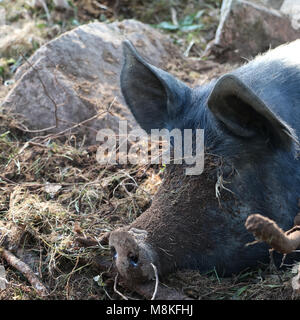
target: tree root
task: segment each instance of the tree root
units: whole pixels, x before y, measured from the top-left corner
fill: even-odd
[[[37,292],[40,295],[44,297],[48,295],[49,295],[48,291],[45,286],[41,282],[33,272],[28,265],[23,262],[9,251],[5,249],[0,249],[0,253],[1,255],[7,262],[9,264],[22,273],[27,279]]]

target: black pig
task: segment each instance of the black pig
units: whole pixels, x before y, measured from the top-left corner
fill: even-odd
[[[187,268],[207,271],[215,268],[220,274],[227,275],[238,272],[245,268],[257,265],[258,261],[267,262],[268,256],[267,246],[263,244],[244,246],[253,240],[253,236],[246,230],[244,224],[249,214],[259,213],[277,222],[283,230],[291,229],[297,210],[297,202],[299,194],[300,176],[298,157],[298,138],[300,131],[300,39],[257,57],[252,61],[227,74],[203,86],[192,89],[176,79],[172,75],[149,64],[140,56],[130,42],[124,42],[123,47],[125,60],[121,75],[121,88],[127,104],[141,127],[150,133],[151,129],[198,128],[204,129],[205,143],[205,159],[204,172],[200,175],[186,176],[183,165],[170,164],[167,168],[163,182],[150,207],[129,226],[113,231],[110,235],[109,242],[115,257],[116,266],[123,277],[130,281],[142,281],[152,278],[154,274],[152,263],[157,267],[160,275],[179,269]]]

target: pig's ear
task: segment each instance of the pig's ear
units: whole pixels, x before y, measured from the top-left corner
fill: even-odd
[[[275,146],[289,149],[293,140],[297,142],[297,138],[292,129],[273,113],[257,95],[239,79],[236,76],[228,74],[220,78],[217,82],[208,99],[208,106],[217,119],[221,121],[226,126],[229,131],[238,136],[249,138],[259,137],[272,142]]]
[[[158,129],[167,128],[171,121],[177,117],[182,110],[184,105],[189,99],[191,90],[184,84],[176,79],[168,73],[149,64],[139,55],[133,46],[129,41],[123,41],[124,64],[122,69],[120,81],[122,93],[126,102],[138,123],[146,132],[150,133],[151,129]]]

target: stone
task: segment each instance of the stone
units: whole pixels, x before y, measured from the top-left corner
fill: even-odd
[[[281,6],[284,0],[261,0],[257,1],[258,3],[259,4],[264,5],[266,7],[270,7],[274,9],[280,9]]]
[[[95,143],[97,130],[104,128],[117,129],[119,120],[129,120],[129,128],[137,125],[125,104],[120,92],[119,77],[122,65],[122,40],[129,39],[146,56],[151,57],[149,62],[159,67],[164,66],[170,57],[168,51],[171,45],[169,38],[151,27],[134,20],[126,20],[108,24],[96,22],[81,26],[60,36],[44,45],[16,71],[15,84],[2,103],[3,112],[13,113],[24,122],[24,131],[40,130],[44,131],[31,133],[32,136],[52,133],[79,134],[84,137],[87,145]],[[77,125],[83,122],[82,126]]]
[[[300,32],[294,29],[291,24],[290,18],[281,12],[270,7],[266,7],[253,2],[242,0],[224,0],[222,4],[220,21],[215,38],[208,46],[205,54],[211,52],[220,60],[243,61],[250,59],[258,54],[266,51],[271,48],[274,48],[281,44],[295,40],[300,37]]]

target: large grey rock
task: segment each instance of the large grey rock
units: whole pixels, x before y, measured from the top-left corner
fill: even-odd
[[[257,1],[233,0],[224,0],[222,4],[220,21],[215,38],[211,44],[207,47],[206,53],[211,52],[218,58],[222,60],[239,60],[250,59],[254,56],[267,50],[276,47],[281,44],[294,40],[300,37],[300,32],[294,29],[291,24],[290,18],[280,11],[272,8],[259,5]],[[264,1],[269,3],[271,1]]]
[[[261,4],[267,7],[270,7],[274,9],[280,9],[281,6],[284,0],[256,0],[258,4]]]
[[[126,38],[132,41],[143,55],[149,57],[151,63],[160,67],[164,65],[169,58],[168,49],[171,44],[169,38],[161,34],[151,27],[134,20],[124,20],[126,21],[107,24],[97,22],[82,26],[64,34],[41,47],[17,72],[15,77],[16,83],[2,104],[3,112],[12,112],[24,119],[24,126],[31,130],[39,130],[55,126],[50,130],[36,133],[37,135],[60,132],[93,117],[97,117],[72,130],[77,133],[84,134],[88,145],[95,143],[97,129],[108,128],[117,129],[119,120],[128,119],[132,126],[136,125],[135,121],[125,105],[120,92],[119,79],[122,63],[122,52],[121,43]],[[110,113],[104,112],[111,104]]]

